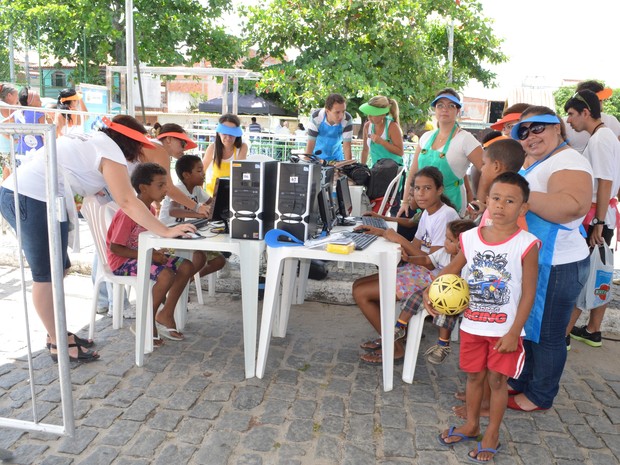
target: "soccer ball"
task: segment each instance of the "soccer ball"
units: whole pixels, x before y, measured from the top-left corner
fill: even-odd
[[[443,314],[451,316],[457,315],[464,311],[469,306],[469,287],[466,281],[458,275],[452,274],[438,276],[431,284],[428,291],[429,298],[434,309]]]

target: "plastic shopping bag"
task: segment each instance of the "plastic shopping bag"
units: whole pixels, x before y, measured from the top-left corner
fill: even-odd
[[[611,300],[612,294],[611,288],[612,284],[614,267],[613,262],[613,253],[609,247],[605,244],[593,250],[590,256],[590,267],[588,279],[577,300],[577,307],[582,310],[588,310],[599,307],[607,303]]]

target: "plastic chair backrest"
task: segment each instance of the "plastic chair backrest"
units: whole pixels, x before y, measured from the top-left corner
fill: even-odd
[[[385,210],[390,208],[394,204],[396,197],[398,193],[398,188],[401,176],[405,169],[405,166],[400,166],[397,173],[390,183],[383,198],[380,206],[378,210],[379,214],[386,215],[386,211]]]
[[[106,239],[109,225],[114,214],[119,209],[118,205],[113,202],[109,202],[106,204],[101,204],[95,196],[86,196],[83,200],[81,212],[88,224],[99,258],[99,262],[106,272],[112,273],[108,265]]]

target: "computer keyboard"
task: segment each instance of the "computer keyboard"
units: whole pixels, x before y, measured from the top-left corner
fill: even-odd
[[[186,222],[192,224],[197,228],[195,229],[199,229],[203,228],[209,224],[209,220],[206,218],[197,218],[199,219],[194,219]]]
[[[355,244],[355,250],[364,250],[379,237],[371,234],[360,233],[351,231],[342,233],[348,238],[352,240]]]
[[[384,229],[384,230],[388,228],[388,224],[387,223],[383,218],[379,218],[370,216],[363,216],[361,217],[362,223],[362,225],[375,227],[380,229]]]

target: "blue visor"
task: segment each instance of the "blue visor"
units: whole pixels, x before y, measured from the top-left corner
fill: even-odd
[[[557,124],[561,124],[559,119],[556,115],[542,114],[540,115],[534,115],[527,118],[514,125],[511,131],[511,137],[518,141],[518,134],[520,126],[524,123],[536,123]]]
[[[444,93],[437,96],[431,103],[431,107],[435,107],[439,99],[445,98],[452,101],[453,102],[460,108],[462,107],[462,103],[461,102],[458,98],[451,94]]]
[[[243,134],[242,128],[238,127],[233,127],[225,125],[221,123],[219,123],[216,128],[216,132],[222,134],[229,135],[237,137],[241,137]]]

